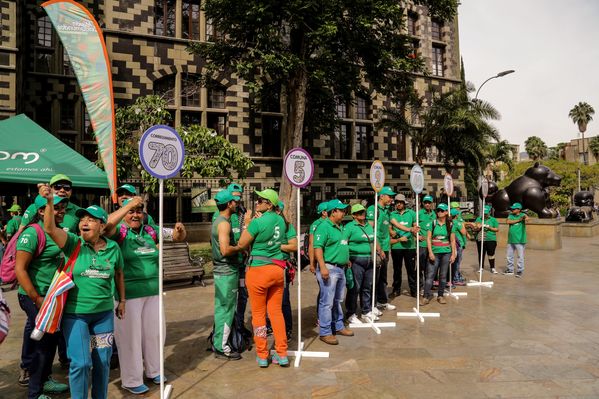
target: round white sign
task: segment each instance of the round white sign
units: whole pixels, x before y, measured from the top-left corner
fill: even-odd
[[[372,187],[374,191],[378,193],[384,187],[385,181],[385,172],[384,167],[381,161],[375,160],[372,164],[370,170],[370,182]]]
[[[450,196],[453,194],[454,187],[453,184],[453,179],[452,177],[449,173],[445,175],[444,182],[444,187],[447,195]]]
[[[481,193],[485,198],[488,196],[489,184],[488,180],[484,177],[481,176],[479,179],[479,187],[481,191]]]
[[[176,131],[172,127],[161,125],[155,125],[146,130],[140,139],[139,148],[139,152],[140,160],[145,170],[153,176],[159,179],[166,179],[176,176],[183,165],[185,154],[184,144]]]
[[[416,194],[420,194],[424,188],[424,174],[422,169],[419,164],[415,164],[411,169],[410,178],[410,183],[413,190]]]
[[[285,158],[284,163],[285,176],[293,186],[301,188],[305,187],[312,181],[314,170],[314,166],[312,158],[308,152],[301,148],[296,148],[289,150]]]

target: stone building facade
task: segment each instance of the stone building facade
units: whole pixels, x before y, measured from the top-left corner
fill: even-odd
[[[102,27],[112,68],[116,106],[131,103],[136,97],[156,93],[165,95],[174,125],[197,123],[214,129],[251,157],[255,164],[245,182],[250,188],[278,187],[282,175],[281,132],[282,112],[276,102],[261,110],[254,107],[248,88],[236,76],[221,75],[205,86],[197,86],[197,78],[203,71],[205,61],[185,50],[190,40],[209,41],[221,34],[205,17],[198,0],[83,0],[83,4],[87,6]],[[39,124],[90,159],[95,159],[95,145],[84,104],[68,61],[68,57],[39,2],[0,0],[0,118],[25,113]],[[388,184],[405,193],[409,192],[408,175],[413,162],[411,139],[376,126],[389,99],[369,90],[369,97],[358,97],[351,103],[337,105],[338,115],[342,122],[335,131],[305,140],[304,147],[314,155],[316,171],[312,185],[304,193],[309,205],[337,195],[346,200],[357,199],[373,200],[368,178],[370,164],[374,158],[382,160],[386,167]],[[419,6],[407,6],[407,28],[416,52],[424,58],[430,74],[416,76],[415,85],[420,95],[429,101],[434,92],[443,92],[458,84],[460,77],[460,60],[457,21],[435,21],[428,16],[426,8]],[[201,179],[178,181],[179,192],[167,201],[167,220],[196,218],[190,214],[191,185],[203,184]],[[436,194],[443,183],[444,170],[432,148],[425,166],[427,192]],[[465,196],[462,168],[453,172],[458,196]]]

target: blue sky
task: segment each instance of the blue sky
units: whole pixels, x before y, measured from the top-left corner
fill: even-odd
[[[596,111],[595,120],[589,124],[585,137],[599,135],[599,0],[461,0],[459,11],[460,51],[464,60],[467,80],[473,83],[476,88],[486,79],[503,70],[514,69],[516,73],[489,81],[480,91],[479,98],[491,102],[502,115],[501,120],[493,122],[503,138],[515,144],[520,144],[523,152],[523,144],[527,137],[534,135],[541,137],[549,146],[576,138],[579,130],[568,117],[569,110],[580,101],[588,102]]]

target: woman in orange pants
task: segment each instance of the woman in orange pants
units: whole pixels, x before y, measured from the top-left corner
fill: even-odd
[[[289,361],[287,357],[287,339],[284,318],[282,312],[282,300],[284,287],[285,261],[280,245],[285,241],[286,224],[282,217],[275,212],[275,208],[278,204],[278,194],[273,190],[256,191],[257,197],[255,209],[257,215],[243,232],[238,245],[243,249],[252,246],[248,268],[246,272],[246,284],[250,301],[258,365],[263,368],[269,367],[269,351],[267,345],[266,313],[268,313],[274,333],[276,353],[272,356],[272,363],[285,367],[289,367]]]

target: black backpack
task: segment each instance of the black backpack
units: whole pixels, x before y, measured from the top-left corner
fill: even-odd
[[[309,257],[310,227],[308,227],[304,234],[303,243],[301,252],[301,265],[300,265],[302,270],[307,266],[309,265],[310,261]]]
[[[227,343],[233,352],[241,353],[247,350],[248,351],[252,349],[252,335],[251,331],[244,326],[238,326],[237,324],[236,317],[234,317]],[[213,343],[214,326],[207,340],[209,345],[206,351],[210,351],[214,352],[215,350]]]

